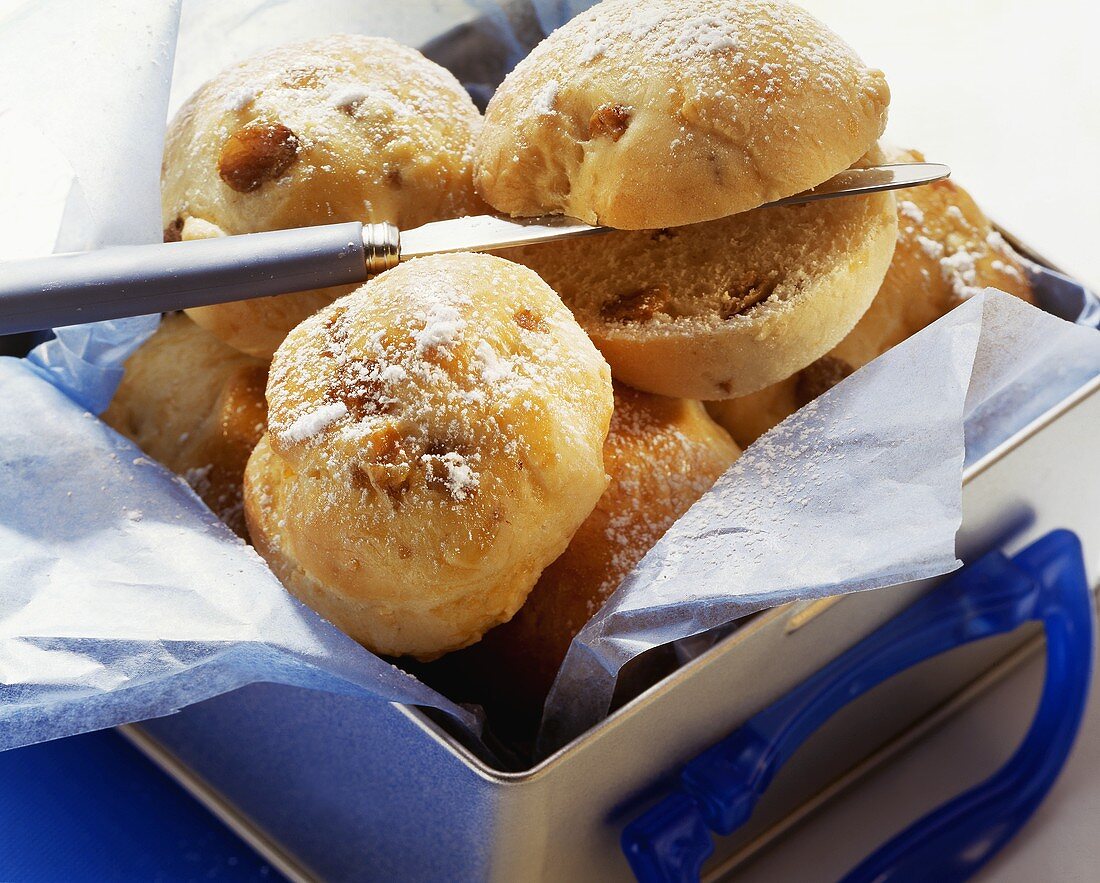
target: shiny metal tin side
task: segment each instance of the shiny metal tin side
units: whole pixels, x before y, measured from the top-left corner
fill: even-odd
[[[622,822],[647,804],[661,778],[906,606],[929,585],[916,583],[768,611],[612,715],[609,719],[530,771],[504,774],[486,766],[419,711],[270,685],[252,686],[141,726],[143,732],[220,796],[224,813],[245,818],[311,875],[326,879],[393,879],[594,880],[629,879],[617,847]],[[1056,526],[1079,532],[1093,565],[1100,545],[1100,488],[1082,487],[1075,466],[1089,454],[1100,418],[1099,379],[1076,392],[966,471],[963,491],[964,517],[958,546],[964,561],[996,546],[1012,551]],[[718,845],[715,867],[950,698],[1028,639],[1025,632],[970,646],[925,664],[863,698],[816,736],[776,781],[748,828]]]

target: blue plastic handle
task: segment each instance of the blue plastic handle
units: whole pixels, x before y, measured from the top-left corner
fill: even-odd
[[[1063,766],[1079,729],[1088,695],[1093,653],[1093,609],[1079,539],[1067,530],[1052,531],[1012,559],[992,552],[965,568],[791,691],[682,768],[677,789],[625,828],[621,846],[639,882],[674,883],[698,880],[702,865],[713,851],[710,832],[727,835],[745,823],[775,774],[813,732],[848,703],[889,678],[929,658],[972,641],[1011,631],[1028,621],[1041,620],[1046,632],[1047,671],[1040,706],[1025,740],[1005,766],[990,778],[919,820],[876,851],[845,877],[846,883],[869,881],[961,881],[969,878],[1012,838],[1043,800]]]

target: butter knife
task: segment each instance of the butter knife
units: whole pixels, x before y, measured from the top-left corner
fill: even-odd
[[[608,232],[610,228],[592,226],[568,217],[513,218],[474,216],[436,222],[402,232],[389,223],[346,223],[142,246],[126,246],[0,263],[0,335],[117,318],[154,313],[306,290],[358,283],[405,260],[430,254],[496,250],[570,237]],[[933,163],[906,163],[847,170],[811,190],[767,205],[787,205],[922,185],[949,177],[949,167]]]

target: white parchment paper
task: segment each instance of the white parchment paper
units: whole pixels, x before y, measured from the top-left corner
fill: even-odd
[[[540,746],[544,754],[559,747],[607,715],[619,670],[629,660],[652,647],[694,635],[780,603],[872,589],[937,575],[955,569],[954,534],[961,521],[961,470],[1100,372],[1100,334],[1093,328],[1068,323],[991,288],[868,365],[759,439],[695,506],[670,529],[573,642],[546,704]]]
[[[476,718],[352,641],[288,595],[258,556],[216,519],[184,482],[153,461],[17,359],[0,358],[0,475],[0,749],[159,715],[253,681],[277,682],[443,708],[476,732]]]
[[[253,681],[272,681],[441,708],[474,733],[477,717],[366,651],[286,594],[257,556],[219,523],[183,484],[95,419],[119,381],[123,359],[156,327],[156,316],[64,330],[25,360],[0,359],[0,749],[162,714]],[[605,715],[617,669],[635,654],[785,600],[868,589],[953,569],[962,465],[1100,369],[1100,336],[999,294],[981,296],[852,377],[749,450],[735,469],[664,538],[574,644],[549,702],[544,745],[561,742]],[[166,111],[222,65],[267,46],[328,32],[360,30],[423,44],[432,57],[451,66],[481,100],[540,34],[589,4],[588,0],[494,3],[489,0],[328,0],[184,0],[183,6],[139,0],[46,0],[16,4],[0,15],[0,152],[34,148],[19,182],[0,181],[0,256],[151,241],[160,237],[157,179]],[[1096,307],[1072,282],[1064,282],[1066,318]]]

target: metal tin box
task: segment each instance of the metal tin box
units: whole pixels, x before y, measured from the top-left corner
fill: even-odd
[[[523,773],[495,770],[417,708],[354,699],[278,685],[254,685],[126,730],[130,738],[292,878],[336,880],[427,880],[460,879],[572,881],[630,879],[630,870],[618,847],[622,826],[651,803],[661,783],[683,764],[903,609],[932,585],[928,581],[766,610],[551,757]],[[1076,465],[1093,453],[1100,419],[1100,378],[1093,379],[965,470],[959,556],[967,562],[996,547],[1012,553],[1053,528],[1068,528],[1080,535],[1092,567],[1100,544],[1100,484],[1082,484]],[[781,772],[746,828],[719,842],[707,871],[713,876],[781,830],[787,820],[820,801],[874,758],[1024,650],[1033,635],[1026,630],[951,651],[862,696],[819,732]]]

